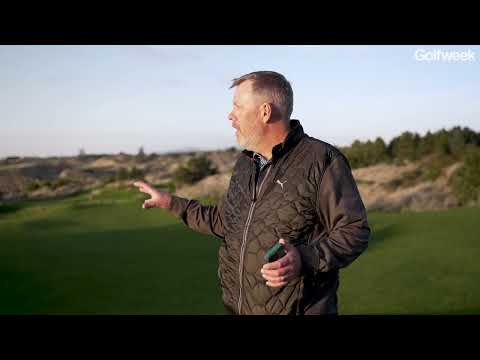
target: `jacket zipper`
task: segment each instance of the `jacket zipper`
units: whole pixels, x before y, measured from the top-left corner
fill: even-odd
[[[251,204],[244,231],[241,249],[239,269],[239,291],[238,310],[238,314],[241,315],[242,295],[243,273],[243,268],[244,254],[246,246],[246,241],[248,230],[252,217],[253,211],[255,207],[256,201],[257,199],[256,186],[255,184],[254,193],[254,199]],[[267,169],[267,172],[264,177],[262,181],[258,190],[258,194],[260,194],[263,185],[268,176],[271,169],[272,165]]]

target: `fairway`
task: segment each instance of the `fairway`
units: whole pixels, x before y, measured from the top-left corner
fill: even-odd
[[[142,210],[141,205],[144,196],[135,190],[119,190],[109,189],[93,199],[85,194],[62,200],[25,203],[0,207],[0,314],[224,314],[217,279],[217,253],[220,241],[216,238],[196,233],[188,229],[177,219],[163,210]],[[480,291],[477,285],[480,272],[478,223],[480,208],[464,208],[437,212],[392,214],[372,213],[369,217],[373,232],[369,248],[356,262],[341,272],[341,283],[339,293],[339,314],[480,314]]]

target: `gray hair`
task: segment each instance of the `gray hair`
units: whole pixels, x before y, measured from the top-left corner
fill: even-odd
[[[276,111],[284,120],[289,120],[293,110],[293,91],[291,86],[287,79],[282,74],[271,71],[257,71],[242,76],[238,78],[233,79],[230,89],[240,84],[245,81],[249,80],[253,81],[252,87],[254,92],[257,94],[265,96],[271,101],[274,109],[271,110]]]

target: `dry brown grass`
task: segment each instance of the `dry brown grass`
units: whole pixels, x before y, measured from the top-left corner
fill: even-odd
[[[370,210],[399,211],[407,210],[412,211],[445,209],[459,205],[448,184],[449,179],[461,163],[456,163],[444,169],[439,177],[434,181],[424,181],[407,187],[403,187],[393,190],[388,190],[388,184],[397,179],[401,179],[405,173],[413,171],[418,168],[420,164],[411,163],[403,166],[383,164],[373,166],[354,170],[353,174],[358,183],[359,190],[365,205]]]
[[[189,186],[185,186],[181,188],[176,191],[176,195],[187,198],[191,198],[212,197],[216,198],[220,196],[225,193],[228,187],[231,176],[231,173],[226,173],[222,174],[218,174],[206,177],[197,183]]]
[[[123,155],[105,156],[92,161],[81,161],[76,158],[67,158],[59,160],[47,160],[41,159],[37,162],[29,161],[0,166],[0,192],[3,199],[29,196],[34,198],[64,196],[75,192],[79,189],[71,185],[54,190],[40,189],[29,193],[25,190],[33,179],[51,177],[57,173],[58,178],[70,179],[80,183],[83,190],[99,187],[101,175],[109,171],[114,171],[120,167],[136,167],[145,171],[145,180],[153,184],[163,183],[171,180],[174,172],[177,168],[188,161],[192,154],[164,155],[146,163],[135,163],[134,157]],[[424,165],[427,160],[403,165],[387,164],[379,164],[353,170],[353,174],[366,207],[370,210],[382,210],[389,211],[441,209],[457,206],[458,202],[448,185],[448,180],[462,163],[456,163],[444,168],[440,176],[433,181],[424,181],[422,177],[415,176]],[[206,197],[217,198],[227,191],[232,170],[240,152],[219,151],[207,153],[208,158],[214,162],[220,174],[207,177],[196,184],[177,189],[176,195],[189,198],[199,198]],[[120,182],[106,186],[123,186]]]

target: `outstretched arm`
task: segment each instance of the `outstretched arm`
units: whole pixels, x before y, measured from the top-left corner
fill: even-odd
[[[171,194],[167,192],[160,191],[152,186],[142,181],[136,181],[133,185],[139,188],[139,190],[151,196],[151,198],[146,200],[143,204],[143,208],[147,209],[156,207],[166,209],[179,218],[190,228],[202,233],[215,236],[222,239],[224,238],[223,211],[223,197],[217,206],[212,206],[202,205],[199,201],[191,199],[185,199]]]

